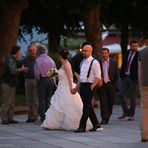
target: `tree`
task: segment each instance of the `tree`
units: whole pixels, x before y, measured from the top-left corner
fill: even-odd
[[[53,51],[57,52],[59,45],[60,37],[63,36],[67,36],[72,32],[76,32],[81,29],[80,22],[83,22],[85,29],[86,39],[91,42],[92,42],[94,50],[94,54],[98,55],[99,54],[99,50],[102,46],[101,38],[100,25],[100,10],[101,0],[91,0],[93,1],[85,0],[74,0],[76,1],[70,0],[58,0],[52,1],[44,0],[37,2],[35,0],[31,0],[33,1],[30,1],[28,9],[26,9],[26,11],[23,16],[22,21],[23,29],[31,30],[30,29],[30,28],[35,27],[41,32],[48,33],[48,36],[49,50],[53,50]]]
[[[0,19],[0,75],[1,77],[4,62],[9,53],[12,46],[16,44],[17,37],[19,30],[19,24],[21,15],[24,10],[27,6],[27,0],[12,0],[14,1],[8,0],[4,0],[6,1],[0,1],[1,6],[0,13],[1,18]]]
[[[94,55],[99,56],[100,53],[99,52],[102,47],[101,29],[100,20],[100,7],[98,4],[96,7],[87,11],[84,15],[84,16],[85,32],[87,40],[91,42],[93,46],[94,51]]]
[[[125,53],[127,49],[127,47],[129,40],[129,35],[136,35],[140,36],[146,34],[144,33],[148,31],[147,23],[148,17],[145,13],[148,9],[148,2],[145,0],[140,0],[142,1],[136,0],[120,0],[122,1],[115,0],[111,0],[109,4],[108,5],[104,5],[103,10],[103,14],[102,19],[104,24],[108,26],[113,25],[113,24],[120,30],[121,34],[121,41],[122,55],[124,56]]]
[[[48,48],[50,51],[57,52],[59,48],[60,38],[60,36],[64,34],[64,24],[66,24],[66,22],[65,18],[67,15],[66,9],[65,9],[63,0],[56,0],[54,1],[44,0],[36,2],[36,0],[33,0],[29,1],[29,6],[27,10],[23,13],[21,21],[21,27],[23,32],[31,33],[31,29],[34,28],[40,33],[47,33],[48,35]]]

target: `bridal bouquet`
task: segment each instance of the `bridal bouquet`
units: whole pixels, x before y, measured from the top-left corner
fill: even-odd
[[[51,68],[50,72],[49,70],[47,74],[48,76],[49,77],[54,77],[58,75],[58,70],[55,68]]]

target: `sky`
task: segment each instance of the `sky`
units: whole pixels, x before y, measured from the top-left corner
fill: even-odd
[[[30,43],[34,43],[35,41],[35,43],[40,41],[46,39],[47,35],[48,34],[38,34],[33,28],[33,37],[32,39],[30,34],[24,35],[24,37],[26,41],[20,40],[22,41],[17,40],[17,45],[19,45],[21,47],[22,53],[24,56],[26,51],[27,51],[27,47]]]

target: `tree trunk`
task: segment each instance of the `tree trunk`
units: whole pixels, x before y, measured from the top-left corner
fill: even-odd
[[[12,46],[16,44],[17,36],[19,31],[19,27],[20,19],[22,13],[25,8],[27,8],[28,4],[28,1],[26,0],[19,0],[14,2],[12,1],[7,2],[6,6],[3,10],[1,19],[0,28],[0,75],[1,77],[4,62],[9,53]]]
[[[60,41],[60,37],[59,34],[53,33],[48,33],[48,49],[49,51],[47,52],[55,52],[53,53],[58,52],[59,48]]]
[[[99,56],[100,54],[100,50],[102,47],[102,42],[100,26],[100,6],[98,6],[94,8],[86,11],[84,15],[84,18],[85,32],[87,40],[88,41],[92,43],[93,49],[93,53],[95,56]]]
[[[129,32],[128,28],[128,24],[129,23],[125,22],[122,24],[121,33],[121,45],[122,53],[122,57],[124,57],[125,54],[127,50],[128,40]],[[123,62],[123,58],[122,59]]]

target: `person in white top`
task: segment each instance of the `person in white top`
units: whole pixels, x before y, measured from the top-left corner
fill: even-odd
[[[83,53],[84,59],[80,65],[80,82],[75,88],[71,89],[71,93],[74,94],[75,94],[78,89],[78,85],[80,90],[80,94],[83,104],[83,113],[80,120],[79,126],[77,130],[74,131],[78,133],[83,132],[87,131],[86,130],[86,125],[88,118],[89,118],[93,126],[93,128],[89,130],[92,131],[96,131],[98,127],[99,128],[101,127],[96,115],[93,109],[92,104],[92,99],[94,94],[95,88],[101,80],[101,71],[99,62],[92,57],[92,53],[93,51],[92,47],[90,43],[84,43],[82,47],[83,47]]]

